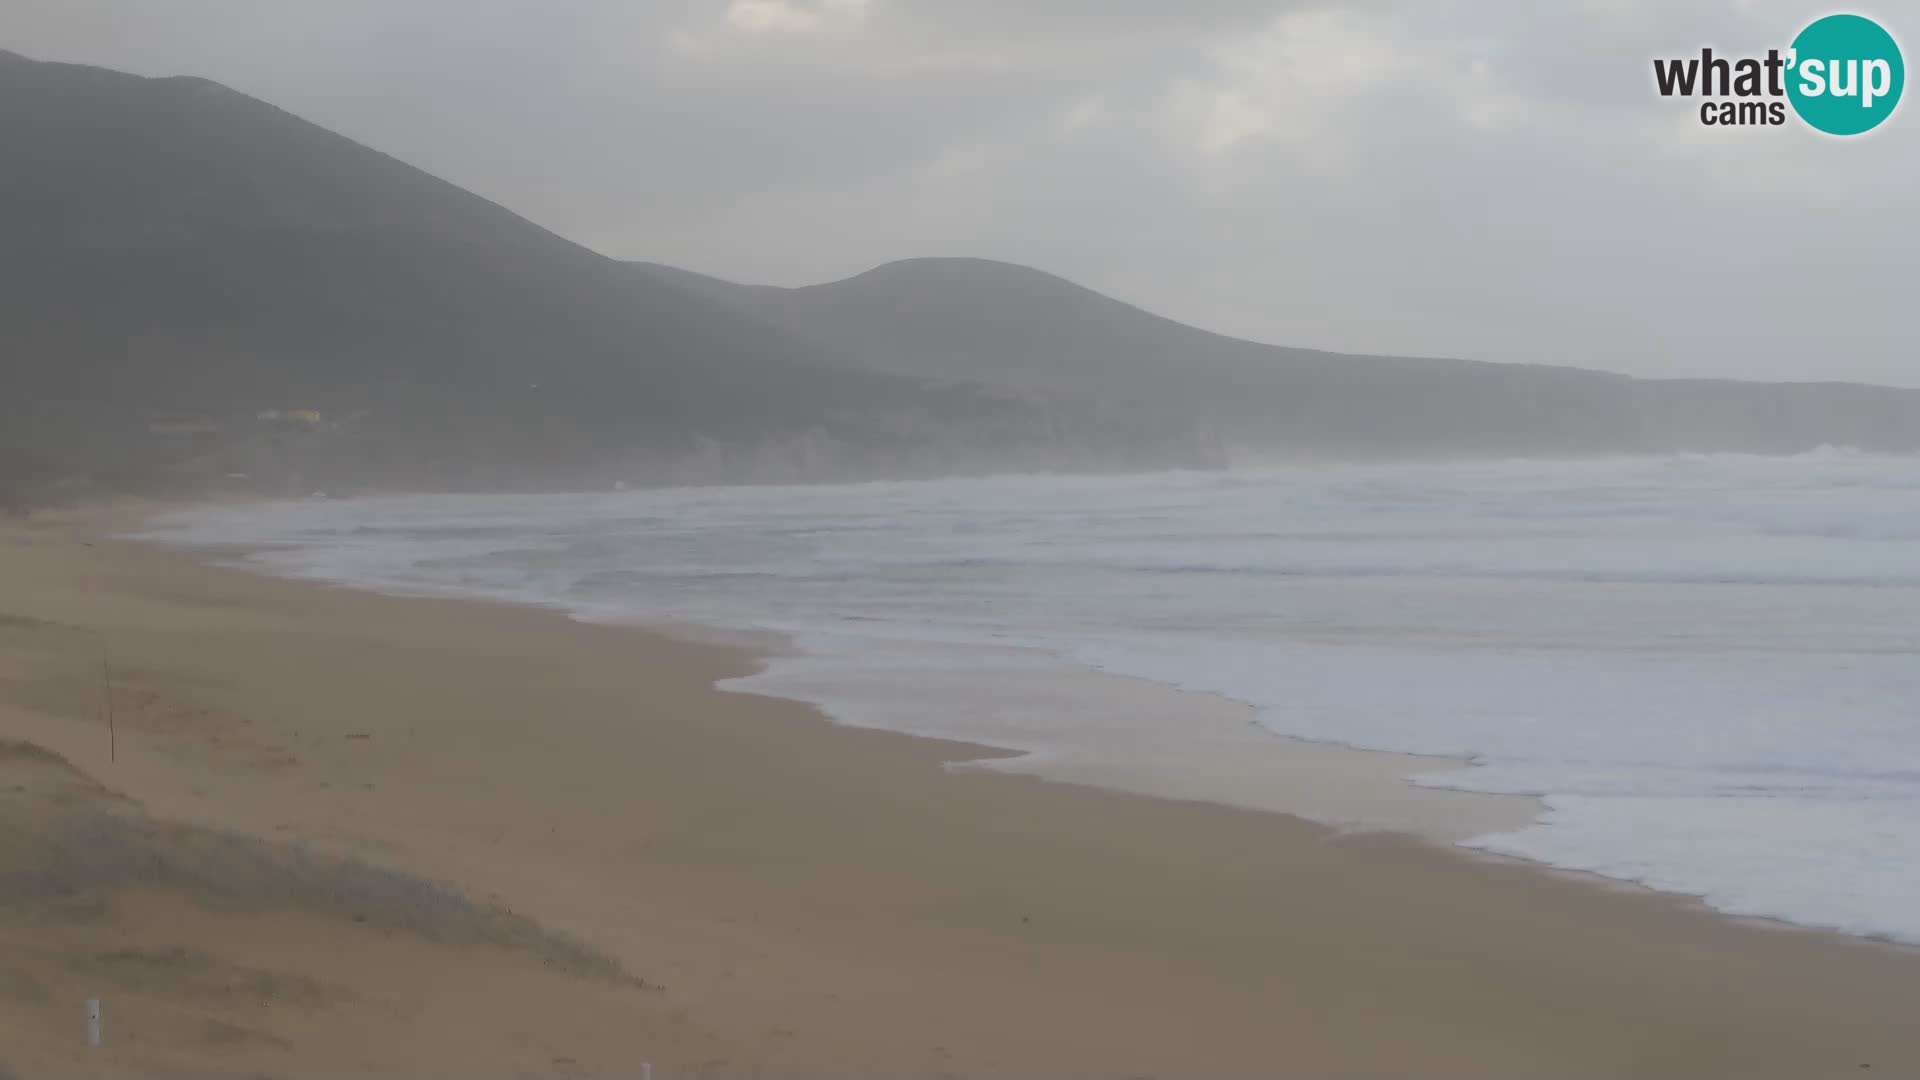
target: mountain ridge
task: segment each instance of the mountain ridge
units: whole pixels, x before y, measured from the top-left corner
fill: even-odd
[[[277,108],[202,79],[145,77],[15,57],[0,62],[0,134],[11,166],[0,174],[0,291],[0,449],[23,485],[75,493],[203,487],[238,476],[269,490],[596,485],[618,479],[787,477],[929,470],[937,453],[975,469],[1003,463],[1089,460],[1121,441],[1094,422],[1060,418],[1000,394],[838,367],[832,350],[664,282],[638,288],[625,267],[461,188]],[[259,416],[318,414],[316,430],[291,430]]]
[[[1797,452],[1828,444],[1897,451],[1920,450],[1920,390],[1836,381],[1764,382],[1695,378],[1653,378],[1551,364],[1357,354],[1260,343],[1179,323],[1042,270],[983,258],[933,258],[896,260],[835,281],[796,287],[742,285],[655,264],[632,264],[639,273],[671,281],[820,342],[874,371],[973,378],[993,388],[1045,397],[1075,392],[1104,394],[1131,407],[1160,409],[1194,419],[1249,456],[1275,454],[1293,457],[1532,456],[1691,451]]]
[[[1339,353],[1246,341],[1167,319],[1043,270],[978,258],[917,257],[803,288],[744,285],[656,264],[620,262],[572,242],[494,202],[255,98],[194,76],[148,77],[0,54],[0,141],[10,152],[0,191],[0,503],[131,491],[468,489],[899,476],[1012,469],[1105,469],[1219,465],[1231,456],[1376,459],[1730,450],[1778,454],[1828,444],[1901,451],[1920,449],[1920,392],[1853,384],[1659,380],[1547,365]]]
[[[1861,387],[1912,393],[1920,388],[1845,379],[1735,379],[1715,376],[1634,374],[1610,369],[1529,361],[1489,360],[1444,355],[1371,353],[1348,350],[1291,345],[1238,336],[1158,314],[1144,306],[1102,293],[1065,275],[1023,263],[981,256],[909,256],[881,262],[867,269],[843,277],[794,286],[744,282],[648,260],[625,260],[625,264],[667,278],[683,279],[691,291],[706,290],[718,297],[736,290],[764,293],[808,293],[884,278],[935,263],[1001,271],[1061,285],[1118,307],[1216,339],[1239,345],[1366,362],[1388,360],[1417,364],[1450,365],[1479,368],[1541,368],[1652,383],[1720,383],[1759,386]]]

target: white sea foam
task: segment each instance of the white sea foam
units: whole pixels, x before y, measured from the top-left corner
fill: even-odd
[[[1299,469],[1090,478],[1038,476],[792,488],[687,489],[579,495],[382,498],[189,511],[157,522],[150,536],[179,543],[242,545],[275,572],[398,591],[459,593],[560,606],[588,618],[684,621],[794,633],[813,659],[782,662],[745,685],[820,702],[847,721],[1033,750],[1061,767],[1103,756],[1125,734],[1157,756],[1117,771],[1140,790],[1187,795],[1173,772],[1248,752],[1224,723],[1170,700],[1121,716],[1112,698],[1081,705],[1054,659],[1244,703],[1272,733],[1352,746],[1470,760],[1472,768],[1396,759],[1419,786],[1541,797],[1545,812],[1467,841],[1475,847],[1693,894],[1725,910],[1920,942],[1920,656],[1920,460],[1827,453],[1789,460],[1731,457]],[[1306,804],[1341,824],[1378,824],[1363,808],[1317,793]]]

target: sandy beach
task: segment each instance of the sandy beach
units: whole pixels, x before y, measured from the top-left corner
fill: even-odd
[[[1122,794],[989,770],[946,770],[982,748],[832,725],[807,705],[713,688],[756,667],[749,652],[635,629],[585,625],[550,611],[366,594],[256,576],[104,535],[134,519],[123,510],[0,523],[0,1063],[20,1076],[640,1075],[936,1076],[1846,1076],[1920,1074],[1920,955],[1864,941],[1729,920],[1681,899],[1608,888],[1395,835],[1342,833],[1280,814]],[[85,1046],[84,1000],[106,1001],[106,1045]]]

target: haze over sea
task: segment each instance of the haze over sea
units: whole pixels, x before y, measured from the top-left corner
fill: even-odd
[[[1098,743],[1116,715],[1109,696],[1008,704],[1010,689],[1035,672],[1093,668],[1242,702],[1275,735],[1468,761],[1405,763],[1411,784],[1541,798],[1533,821],[1464,839],[1469,846],[1698,896],[1725,911],[1920,943],[1920,611],[1920,460],[1827,452],[1796,458],[1698,457],[1394,466],[1319,466],[1101,477],[1028,476],[806,487],[689,488],[592,494],[384,497],[193,509],[161,517],[144,536],[179,543],[240,545],[272,572],[391,591],[456,594],[559,606],[583,618],[780,631],[797,647],[742,687],[816,701],[842,721],[959,737],[1058,756]],[[1162,746],[1177,744],[1190,716],[1170,694],[1149,717]],[[1132,767],[1179,769],[1180,758],[1163,756]]]

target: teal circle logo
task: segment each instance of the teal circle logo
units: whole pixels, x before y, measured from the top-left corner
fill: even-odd
[[[1872,130],[1886,119],[1898,105],[1904,85],[1904,63],[1898,44],[1884,28],[1871,19],[1851,14],[1836,14],[1820,18],[1803,29],[1792,43],[1787,95],[1795,112],[1814,129],[1836,136],[1854,136]]]

